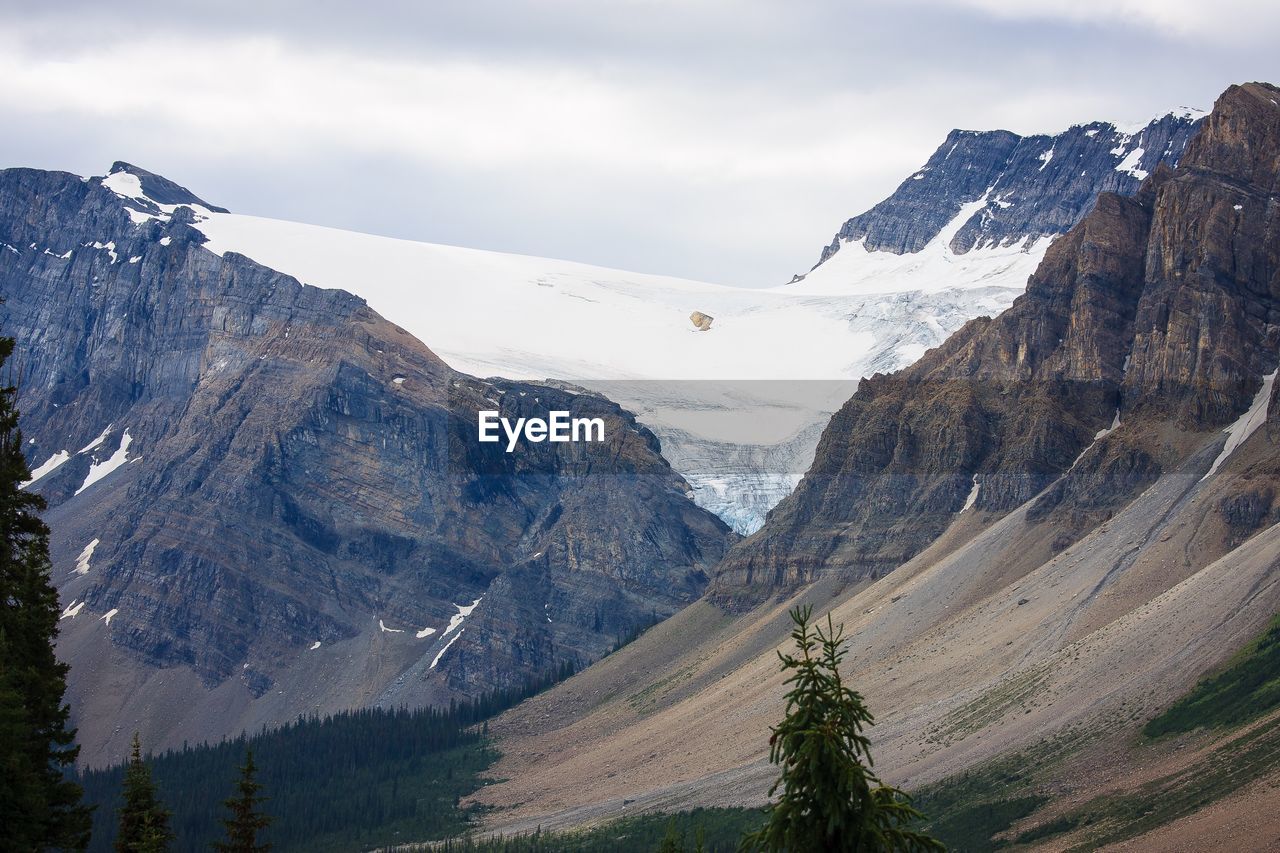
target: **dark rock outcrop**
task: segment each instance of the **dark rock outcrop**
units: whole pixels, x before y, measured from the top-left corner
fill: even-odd
[[[830,422],[801,486],[772,512],[762,530],[733,548],[718,569],[711,594],[725,603],[744,604],[832,571],[850,579],[882,576],[928,546],[970,505],[987,514],[1004,513],[1035,498],[1027,517],[1037,523],[1056,516],[1069,532],[1107,517],[1186,453],[1184,437],[1224,426],[1248,408],[1263,375],[1276,368],[1280,329],[1280,90],[1264,83],[1228,89],[1194,137],[1176,170],[1158,165],[1133,197],[1103,192],[1088,216],[1052,246],[1022,297],[996,319],[979,318],[903,372],[869,378]],[[1271,510],[1259,497],[1226,503],[1220,508],[1234,526],[1254,525]]]

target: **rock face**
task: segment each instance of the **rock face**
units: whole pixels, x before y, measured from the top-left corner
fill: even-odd
[[[1091,213],[1052,246],[1023,294],[1001,316],[975,319],[909,369],[867,379],[832,420],[820,441],[813,465],[797,489],[772,512],[762,530],[733,549],[718,569],[712,595],[724,603],[743,604],[832,572],[849,579],[881,576],[923,550],[966,511],[991,519],[1035,498],[1027,518],[1062,524],[1061,548],[1134,497],[1163,471],[1185,458],[1187,447],[1242,415],[1277,364],[1280,323],[1280,218],[1275,199],[1280,172],[1280,91],[1264,83],[1228,89],[1190,142],[1176,170],[1158,164],[1133,198],[1103,192]],[[1263,523],[1271,514],[1270,492],[1256,490],[1221,507],[1233,528]],[[909,248],[917,236],[900,234],[890,238]]]
[[[520,684],[569,660],[582,665],[606,653],[620,637],[696,599],[733,535],[722,522],[687,499],[688,485],[667,464],[652,433],[603,396],[566,386],[477,379],[455,372],[419,342],[346,292],[309,287],[233,252],[215,256],[193,225],[212,208],[175,184],[122,163],[104,180],[26,169],[0,171],[0,328],[16,340],[29,464],[42,475],[29,486],[48,498],[55,573],[66,607],[61,652],[72,664],[70,695],[89,763],[117,758],[133,728],[156,747],[219,736],[304,713],[371,704],[429,703]],[[483,408],[513,419],[560,411],[604,420],[604,440],[596,443],[523,443],[513,452],[477,440],[477,413]]]
[[[1106,121],[1074,126],[1056,135],[1021,136],[1004,130],[986,131],[953,130],[921,170],[905,179],[892,196],[866,212],[848,220],[823,251],[815,268],[840,250],[842,243],[861,241],[867,250],[901,254],[921,251],[966,205],[982,201],[949,243],[958,255],[982,246],[1007,246],[1067,232],[1089,210],[1100,191],[1131,195],[1160,162],[1175,166],[1202,114],[1187,108],[1154,120],[1141,129],[1123,130]]]

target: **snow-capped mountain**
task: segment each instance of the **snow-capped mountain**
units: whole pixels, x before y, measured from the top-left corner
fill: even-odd
[[[953,226],[943,242],[960,256],[975,253],[972,264],[991,254],[999,257],[1001,248],[1026,247],[1066,232],[1092,207],[1099,191],[1133,195],[1141,181],[1162,161],[1174,166],[1205,112],[1184,106],[1144,125],[1120,126],[1104,121],[1072,126],[1059,134],[1022,136],[1003,130],[987,131],[953,130],[921,169],[906,178],[889,198],[845,222],[807,277],[811,287],[847,286],[851,275],[882,275],[881,269],[847,257],[832,267],[827,262],[852,243],[868,253],[916,254]],[[968,211],[956,227],[955,218]]]
[[[908,365],[974,316],[1000,313],[1022,290],[1053,238],[1078,221],[1098,191],[1133,192],[1143,174],[1162,159],[1174,163],[1195,126],[1196,114],[1183,110],[1129,130],[1098,122],[1071,128],[1056,136],[1020,137],[1005,131],[954,131],[920,171],[907,178],[890,198],[846,223],[813,272],[789,284],[760,290],[615,270],[572,262],[393,239],[194,206],[195,223],[215,253],[237,252],[315,286],[348,290],[428,344],[458,371],[520,379],[556,378],[601,390],[632,410],[661,438],[665,454],[693,486],[695,499],[745,534],[759,528],[767,511],[792,489],[810,462],[820,428],[862,377]],[[134,206],[139,220],[171,212],[145,172],[120,163],[103,182]],[[709,330],[698,330],[688,318],[695,310],[713,317]],[[797,391],[797,380],[815,382]]]
[[[217,212],[190,194],[151,195],[156,177],[121,168],[103,181],[35,169],[0,169],[0,327],[16,341],[13,363],[21,366],[20,408],[31,490],[46,499],[53,573],[63,607],[58,653],[73,665],[69,689],[85,760],[96,765],[120,755],[132,730],[160,748],[222,737],[308,714],[361,706],[445,704],[596,660],[628,634],[697,600],[714,563],[735,537],[723,522],[688,499],[689,486],[661,455],[657,438],[614,402],[579,388],[467,376],[348,292],[310,287],[241,255],[211,253],[192,221]],[[514,455],[475,440],[478,412],[495,409],[515,421],[561,411],[603,424],[590,444],[526,443]]]

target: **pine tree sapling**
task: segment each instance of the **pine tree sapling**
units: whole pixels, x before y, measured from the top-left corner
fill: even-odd
[[[843,683],[839,668],[845,655],[843,627],[835,628],[828,614],[826,630],[811,627],[812,607],[792,609],[794,654],[779,653],[783,671],[788,673],[785,718],[772,729],[770,762],[781,766],[780,776],[770,790],[770,798],[781,792],[769,810],[765,826],[743,838],[743,850],[788,851],[852,851],[868,853],[883,851],[936,851],[945,849],[939,841],[908,827],[923,816],[911,806],[909,797],[898,789],[882,785],[871,768],[870,741],[863,731],[875,721],[858,694]]]
[[[149,767],[142,758],[139,735],[135,732],[133,739],[130,760],[125,772],[122,794],[123,803],[119,811],[119,825],[114,848],[119,853],[161,853],[169,848],[169,844],[174,837],[169,827],[170,814],[159,801]]]
[[[271,818],[260,810],[260,806],[267,799],[258,793],[262,786],[255,779],[256,770],[251,749],[246,749],[246,759],[241,768],[241,776],[236,785],[237,794],[224,802],[230,813],[229,817],[222,821],[226,831],[226,840],[214,844],[215,849],[224,853],[268,853],[271,844],[257,842],[258,833],[271,823]]]

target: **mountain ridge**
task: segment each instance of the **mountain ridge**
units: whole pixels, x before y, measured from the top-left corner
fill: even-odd
[[[374,704],[431,704],[507,686],[606,654],[620,638],[698,597],[711,563],[733,536],[723,523],[688,500],[688,486],[659,455],[657,439],[621,407],[583,389],[466,377],[350,293],[314,288],[235,253],[213,254],[196,226],[207,208],[152,201],[68,174],[20,170],[0,173],[0,279],[4,328],[16,338],[28,456],[40,476],[27,485],[50,500],[51,553],[65,610],[59,652],[73,664],[69,690],[88,764],[103,763],[125,753],[125,718],[158,748],[217,737],[310,713]],[[579,448],[537,443],[511,455],[475,442],[476,412],[493,407],[512,417],[542,415],[552,408],[605,420],[605,441]],[[602,511],[613,520],[607,530],[594,529]]]

